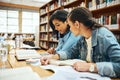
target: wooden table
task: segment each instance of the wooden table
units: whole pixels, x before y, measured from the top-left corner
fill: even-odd
[[[6,67],[9,68],[14,68],[26,66],[30,66],[33,70],[33,71],[37,72],[40,77],[43,78],[50,76],[54,73],[49,71],[48,71],[39,67],[40,66],[33,66],[29,64],[25,64],[27,63],[24,61],[17,61],[14,55],[15,54],[9,54],[8,57],[8,61],[6,63]],[[43,50],[39,50],[38,52],[45,52]],[[111,79],[114,80],[120,80],[120,79]],[[0,65],[1,67],[1,62]]]
[[[29,64],[25,64],[27,63],[24,61],[17,61],[15,56],[13,55],[15,54],[11,54],[11,56],[9,53],[8,58],[8,63],[10,64],[7,64],[7,68],[15,68],[19,67],[30,66],[33,70],[34,71],[38,73],[40,77],[43,77],[41,78],[46,77],[52,75],[53,73],[44,69],[43,69],[38,66],[33,66]],[[45,52],[43,50],[39,50],[38,52]]]

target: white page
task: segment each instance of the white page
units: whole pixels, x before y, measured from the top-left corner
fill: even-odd
[[[19,67],[21,68],[16,68],[10,69],[0,70],[0,80],[41,80],[41,79],[38,74],[32,71],[31,67]]]
[[[93,75],[89,77],[89,73],[87,73],[87,74],[83,76],[83,75],[80,76],[77,74],[70,72],[69,73],[64,71],[59,71],[57,72],[53,75],[47,78],[46,80],[110,80],[110,78],[104,77],[94,77],[94,75]]]
[[[86,72],[79,72],[73,69],[72,66],[59,66],[52,65],[48,65],[44,66],[40,66],[45,69],[52,70],[56,73],[47,79],[50,80],[59,80],[57,79],[62,80],[80,80],[82,77],[82,80],[91,80],[88,78],[99,80],[110,80],[110,78],[108,77],[103,77],[98,74],[94,73]]]
[[[8,69],[0,70],[0,79],[2,77],[6,77],[14,75],[20,75],[18,74],[28,73],[32,72],[32,71],[31,67],[19,67],[21,68],[16,68]]]
[[[80,61],[81,62],[85,62],[82,60],[78,59],[74,59],[62,60],[53,60],[55,59],[51,60],[50,61],[49,63],[54,65],[67,66],[71,66],[76,62]]]
[[[41,56],[37,51],[33,50],[16,50],[16,56],[18,60],[30,59],[31,58],[40,58]]]
[[[7,77],[1,78],[3,80],[41,80],[41,79],[38,74],[34,72],[29,72],[31,73],[24,73],[19,75],[15,75]]]

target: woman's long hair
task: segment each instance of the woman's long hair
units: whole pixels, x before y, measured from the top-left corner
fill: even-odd
[[[93,18],[92,14],[87,8],[83,7],[78,7],[74,9],[68,14],[68,17],[70,20],[71,21],[74,23],[76,21],[78,21],[82,23],[87,27],[92,29],[92,30],[100,27],[104,27],[102,25],[95,22]]]
[[[49,24],[53,31],[53,35],[57,35],[57,39],[59,37],[63,37],[64,35],[65,34],[60,34],[56,29],[55,31],[55,27],[53,23],[51,22],[55,19],[56,19],[60,21],[65,22],[67,18],[68,12],[64,10],[58,10],[56,11],[51,15],[49,20]],[[66,32],[69,32],[70,31],[70,27],[68,25]]]

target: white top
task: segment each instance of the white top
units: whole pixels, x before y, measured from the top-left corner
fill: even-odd
[[[91,48],[92,46],[91,41],[91,37],[87,39],[85,39],[87,43],[87,51],[88,51],[86,59],[89,63],[90,62],[92,61],[91,58]]]

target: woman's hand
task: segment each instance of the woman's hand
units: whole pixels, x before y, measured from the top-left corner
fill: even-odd
[[[48,56],[44,56],[40,58],[40,61],[42,65],[46,65],[49,64],[50,59],[52,59],[52,55],[46,55]]]
[[[50,54],[54,54],[55,53],[55,49],[53,48],[51,48],[46,51]]]
[[[73,68],[78,71],[84,72],[88,72],[91,64],[93,63],[90,63],[78,61],[79,62],[77,62],[73,64]]]
[[[55,60],[61,59],[60,58],[59,54],[54,54],[56,55],[50,54],[52,55],[47,55],[40,58],[40,61],[42,65],[46,65],[50,63],[48,62],[52,59],[56,59]]]

